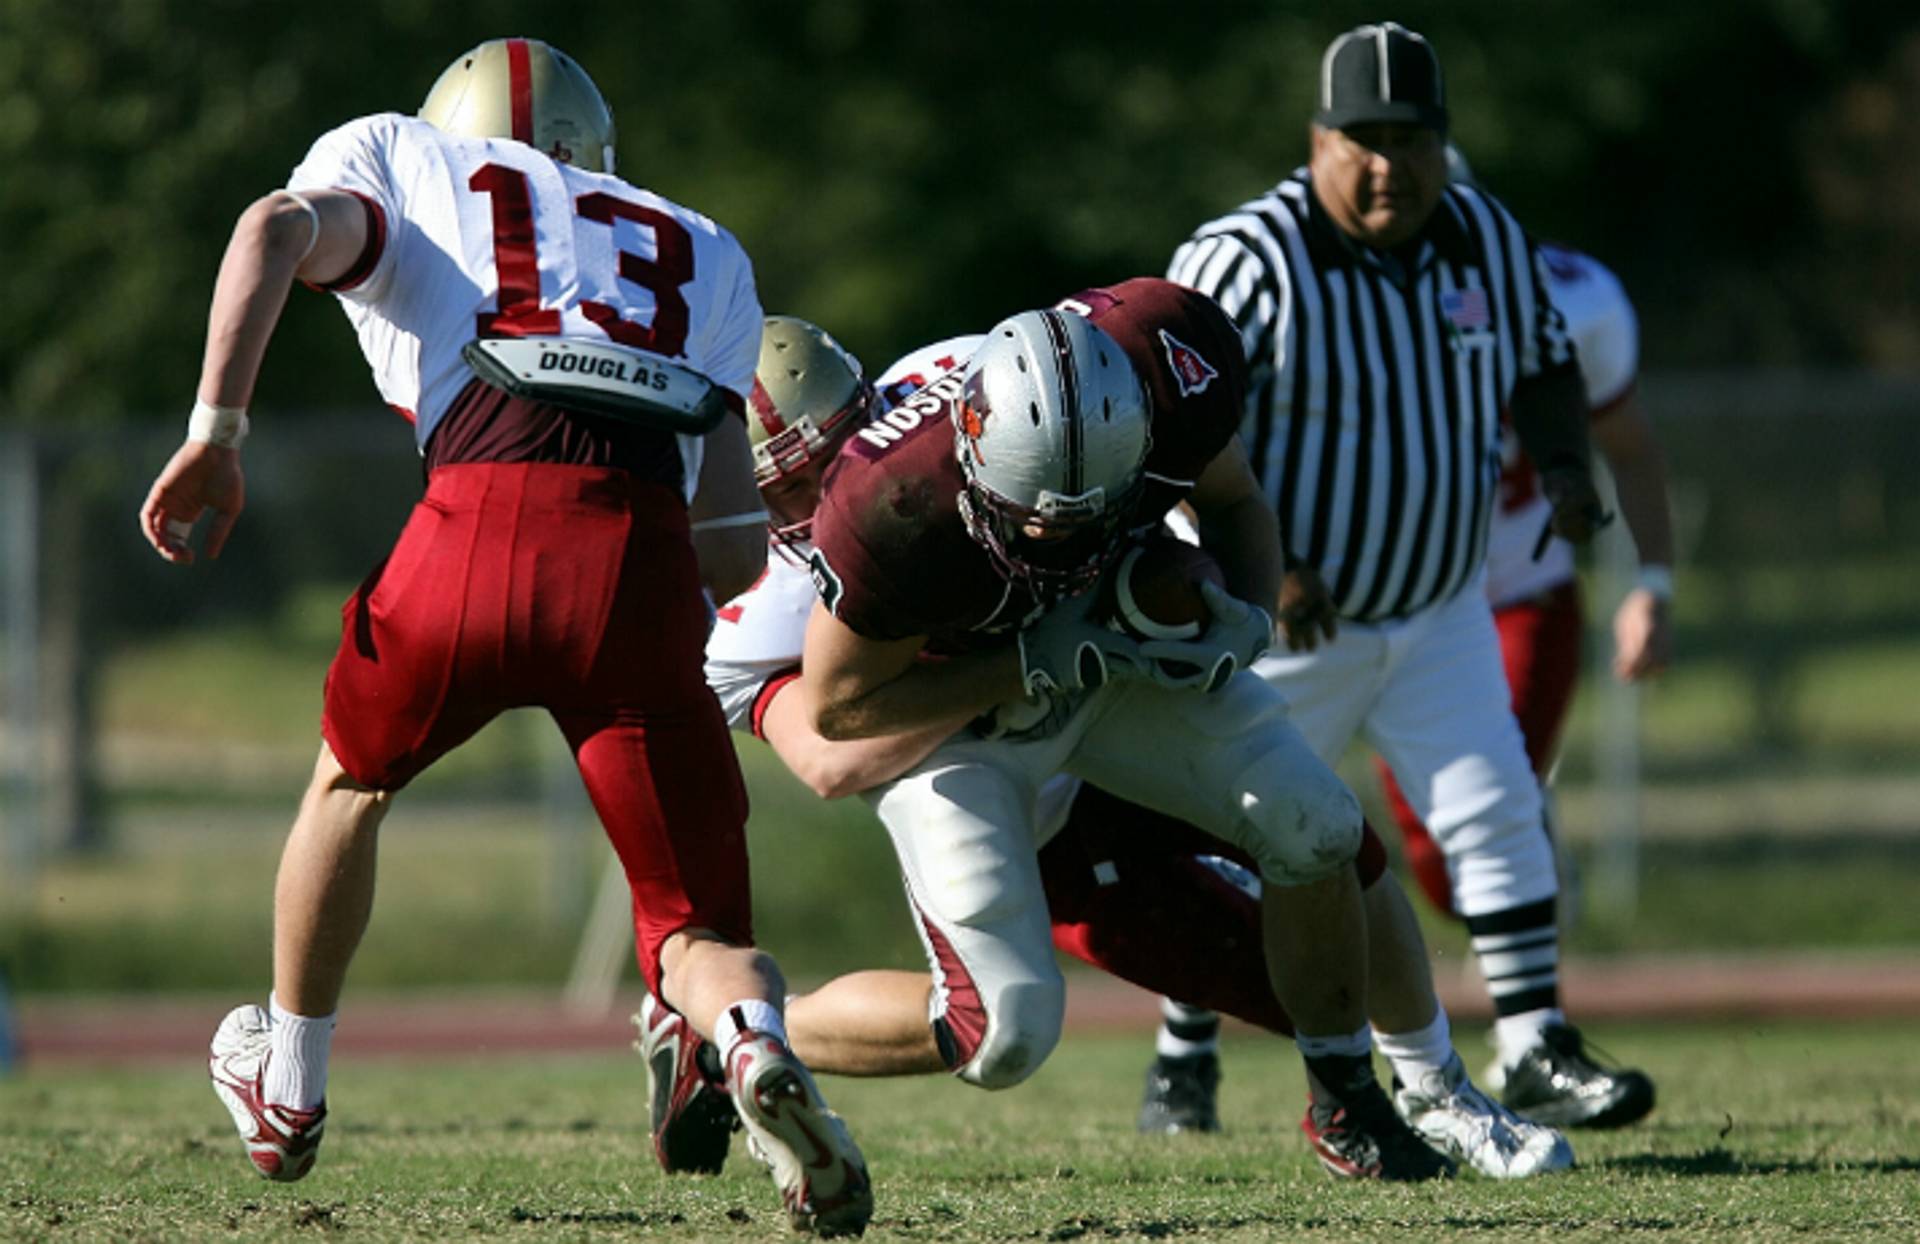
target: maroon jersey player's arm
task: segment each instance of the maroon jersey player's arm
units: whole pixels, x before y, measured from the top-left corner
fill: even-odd
[[[919,659],[928,636],[875,641],[858,634],[817,602],[807,627],[800,679],[795,684],[817,732],[828,740],[864,738],[907,731],[953,717],[974,715],[1024,694],[1017,646],[1011,644],[931,662]]]
[[[1202,546],[1210,551],[1222,567],[1228,590],[1241,599],[1258,603],[1272,611],[1277,600],[1283,564],[1277,518],[1259,487],[1237,435],[1201,473],[1187,502],[1194,512]]]
[[[969,539],[959,515],[958,496],[963,484],[954,453],[948,400],[959,392],[957,382],[925,389],[888,416],[888,426],[852,438],[827,469],[814,522],[815,550],[810,560],[820,598],[808,623],[799,682],[807,720],[827,739],[865,738],[908,731],[945,719],[976,714],[1023,695],[1018,650],[1010,634],[989,637],[974,630],[994,615],[1009,592],[982,548]],[[922,660],[930,640],[955,656]]]

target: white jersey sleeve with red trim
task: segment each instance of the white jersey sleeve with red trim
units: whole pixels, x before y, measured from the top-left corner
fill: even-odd
[[[754,586],[718,609],[706,650],[705,676],[720,702],[731,729],[753,733],[754,709],[768,681],[800,666],[807,621],[816,597],[812,579],[805,566],[786,559],[779,550],[769,549],[766,572]]]
[[[679,360],[745,398],[757,360],[762,316],[749,259],[733,235],[704,216],[618,178],[564,165],[516,140],[454,136],[416,118],[386,112],[347,123],[319,139],[288,181],[292,190],[341,188],[361,194],[379,216],[368,253],[335,290],[356,330],[384,400],[415,417],[417,443],[423,448],[454,397],[473,377],[459,353],[476,336],[551,336],[617,342]],[[697,475],[698,442],[688,438],[689,479]]]
[[[1592,414],[1600,416],[1632,390],[1637,374],[1638,328],[1636,314],[1618,278],[1590,255],[1545,243],[1540,249],[1549,274],[1550,295],[1566,320],[1570,337],[1575,341]],[[1487,594],[1496,609],[1536,596],[1572,579],[1577,571],[1574,551],[1564,540],[1552,539],[1538,561],[1531,555],[1551,514],[1535,473],[1508,427],[1501,443],[1504,459],[1500,490],[1490,523],[1487,564]]]
[[[1550,275],[1550,295],[1566,319],[1569,334],[1575,341],[1592,411],[1600,413],[1632,388],[1638,372],[1638,323],[1634,308],[1617,276],[1597,260],[1582,253],[1546,243],[1541,248]]]

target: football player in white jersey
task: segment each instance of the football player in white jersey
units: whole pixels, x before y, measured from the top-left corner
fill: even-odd
[[[746,252],[713,220],[613,176],[614,118],[589,77],[568,56],[534,39],[483,42],[447,67],[417,115],[362,116],[319,138],[284,188],[262,197],[240,216],[218,275],[189,437],[155,481],[140,514],[143,533],[161,557],[185,563],[194,522],[212,512],[204,550],[217,557],[245,500],[239,452],[260,361],[295,279],[334,292],[353,323],[382,397],[409,420],[427,472],[426,494],[390,554],[346,605],[342,639],[327,678],[320,759],[284,852],[276,889],[274,988],[267,1007],[237,1007],[215,1033],[209,1070],[258,1172],[271,1180],[297,1180],[312,1167],[323,1130],[329,1041],[349,962],[371,913],[377,828],[398,790],[506,708],[538,704],[560,725],[632,887],[637,957],[651,993],[721,1049],[732,1101],[797,1230],[858,1234],[871,1216],[870,1182],[860,1152],[784,1039],[784,982],[774,960],[752,946],[743,785],[719,707],[699,671],[707,621],[687,504],[706,458],[702,496],[721,512],[756,509],[743,409],[758,355],[762,317]],[[733,529],[756,553],[713,584],[736,590],[763,555],[756,531]]]
[[[806,625],[816,592],[804,560],[823,470],[841,444],[859,434],[884,438],[897,429],[887,418],[905,395],[965,364],[981,337],[955,338],[904,357],[869,387],[856,360],[823,331],[803,320],[770,316],[750,405],[757,469],[774,547],[767,572],[753,589],[725,605],[708,644],[707,673],[735,729],[762,738],[815,791],[828,799],[876,787],[918,764],[966,723],[958,717],[900,735],[851,740],[824,740],[804,717],[802,696],[787,693],[799,676]],[[1220,857],[1233,849],[1189,825],[1111,796],[1069,776],[1056,776],[1040,792],[1038,894],[1010,894],[998,907],[1048,909],[1056,947],[1102,970],[1156,990],[1178,982],[1245,1021],[1288,1036],[1293,1026],[1273,995],[1260,954],[1259,884],[1250,870]],[[847,1074],[904,1074],[958,1067],[934,1054],[928,1014],[940,985],[927,972],[867,971],[845,976],[790,1001],[789,1020],[796,1050],[816,1069]],[[1357,862],[1382,989],[1369,1011],[1386,1018],[1380,1044],[1410,1084],[1453,1064],[1423,942],[1371,830]],[[1555,1170],[1572,1160],[1563,1137],[1513,1116],[1474,1090],[1463,1074],[1459,1089],[1415,1112],[1415,1094],[1402,1092],[1399,1103],[1435,1146],[1498,1178]],[[654,1128],[676,1136],[678,1153],[699,1158],[682,1169],[716,1171],[726,1156],[726,1122],[712,1072],[663,1060],[658,1075],[679,1071],[684,1081],[670,1089],[656,1082]],[[941,923],[930,930],[929,963],[946,979],[998,997],[1000,964],[990,944],[968,928]],[[649,1000],[638,1017],[643,1055],[672,1036],[677,1022]],[[927,872],[942,855],[902,856],[910,893],[933,893],[953,880]],[[873,1018],[897,997],[906,1003],[890,1009],[920,1018],[896,1031]],[[1430,1028],[1437,1054],[1409,1035]]]

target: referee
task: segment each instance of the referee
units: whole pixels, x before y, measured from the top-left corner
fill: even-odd
[[[1286,643],[1256,666],[1291,702],[1294,721],[1324,760],[1334,764],[1357,734],[1379,751],[1440,846],[1496,1011],[1497,1066],[1491,1078],[1511,1108],[1554,1126],[1618,1126],[1647,1114],[1655,1097],[1647,1076],[1595,1062],[1559,1007],[1556,867],[1537,785],[1515,721],[1483,580],[1489,519],[1499,475],[1502,409],[1540,471],[1554,533],[1583,542],[1604,519],[1591,481],[1582,375],[1534,242],[1500,203],[1475,187],[1448,184],[1445,150],[1448,113],[1440,61],[1425,38],[1393,23],[1350,29],[1327,47],[1319,72],[1309,162],[1265,194],[1202,226],[1174,254],[1168,276],[1214,296],[1238,322],[1254,376],[1244,440],[1279,519],[1288,567],[1275,614]]]

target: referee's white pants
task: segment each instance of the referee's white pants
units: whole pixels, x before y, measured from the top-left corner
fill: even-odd
[[[1014,742],[956,735],[911,772],[864,795],[888,828],[934,978],[930,1018],[951,1042],[950,1058],[960,1078],[991,1089],[1019,1083],[1041,1065],[1058,1041],[1066,999],[1036,855],[1060,824],[1072,788],[1050,780],[1065,771],[1126,799],[1189,822],[1247,851],[1271,885],[1313,882],[1351,865],[1361,838],[1358,801],[1288,723],[1283,699],[1257,677],[1244,673],[1216,694],[1166,690],[1145,682],[1118,682],[1089,697],[1058,735]]]
[[[1340,623],[1338,638],[1309,654],[1276,650],[1256,664],[1255,671],[1286,696],[1294,723],[1317,754],[1334,765],[1357,734],[1381,755],[1446,857],[1458,912],[1468,917],[1509,909],[1552,897],[1558,890],[1552,846],[1544,828],[1541,792],[1513,714],[1495,624],[1478,579],[1447,601],[1411,617],[1381,624]]]

